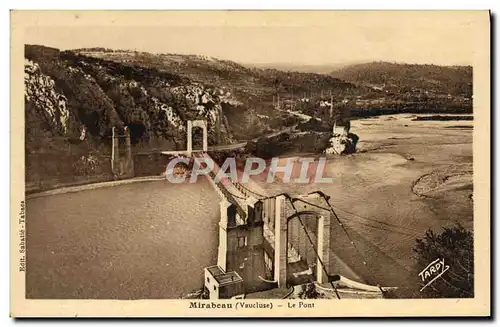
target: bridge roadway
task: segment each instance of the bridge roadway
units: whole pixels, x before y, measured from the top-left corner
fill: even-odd
[[[235,144],[223,145],[213,146],[209,146],[207,151],[227,151],[239,149],[243,148],[246,146],[248,142],[242,142]],[[174,150],[175,151],[160,151],[162,154],[167,155],[171,155],[176,156],[180,155],[187,156],[190,154],[187,150],[182,150],[178,151]],[[202,153],[205,151],[201,150],[192,150],[191,153],[196,154]],[[136,154],[140,154],[142,153],[138,153]]]
[[[290,133],[295,129],[296,125],[284,128],[278,131],[273,132],[263,136],[256,137],[250,140],[241,142],[234,144],[208,146],[207,152],[222,151],[228,151],[240,149],[245,148],[249,142],[256,142],[262,138],[272,138],[284,133]],[[189,154],[187,150],[181,150],[165,151],[157,150],[161,153],[167,155],[172,155],[176,156],[179,155],[188,156]],[[192,153],[198,153],[203,152],[203,150],[192,150]],[[139,152],[133,154],[149,154],[152,152]]]
[[[220,170],[220,168],[215,161],[211,158],[209,154],[204,152],[197,152],[192,154],[196,158],[208,160],[212,160],[214,167],[210,173],[207,178],[216,190],[220,197],[235,205],[238,214],[237,218],[242,219],[236,223],[239,224],[244,224],[246,219],[246,213],[245,208],[248,204],[246,199],[249,198],[244,194],[233,184],[231,180],[226,177],[222,177],[219,181],[215,182],[215,177]]]

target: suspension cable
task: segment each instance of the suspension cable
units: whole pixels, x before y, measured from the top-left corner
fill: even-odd
[[[249,192],[259,197],[258,201],[259,200],[265,200],[277,197],[278,195],[267,196],[267,197],[263,195],[251,190],[243,185],[242,183],[238,183],[239,187],[240,186]]]
[[[388,223],[371,218],[364,217],[358,214],[349,211],[339,207],[329,204],[330,206],[359,218],[360,219],[366,220],[390,227],[394,228],[398,228],[409,232],[418,233],[418,231],[414,229],[398,225]],[[264,200],[274,198],[278,195],[267,196],[267,197],[252,190],[251,190],[240,183],[237,184],[249,192],[260,197],[258,200]],[[321,209],[330,211],[329,208],[318,205],[312,203],[302,199],[297,199],[307,204],[315,207]],[[398,233],[403,234],[401,231],[397,231],[380,228],[386,231]],[[366,225],[369,227],[377,228],[376,226]],[[404,233],[405,235],[409,236],[414,234]]]
[[[330,209],[325,209],[330,211],[347,237],[349,241],[358,254],[359,256],[363,258],[363,265],[367,265],[366,261],[365,256],[361,254],[361,252],[358,248],[354,242],[354,241],[350,235],[342,222],[339,218],[334,210],[329,203],[328,198],[327,200],[326,195],[321,192],[318,192],[319,195],[324,198],[328,205],[329,205]]]
[[[234,198],[243,199],[241,200],[246,200],[247,198],[236,195],[229,191],[230,190],[225,189],[227,193],[234,197]]]
[[[398,228],[404,230],[404,231],[406,232],[385,229],[381,227],[378,229],[382,229],[386,231],[398,233],[403,234],[410,236],[413,235],[418,232],[417,230],[401,226],[388,223],[364,217],[359,215],[340,208],[332,205],[330,203],[330,206],[359,218],[359,219],[366,220],[383,225],[394,228]],[[330,208],[324,207],[307,201],[300,198],[297,198],[297,200],[317,208],[330,211]],[[367,225],[367,226],[377,228],[376,226]],[[408,232],[413,232],[413,234],[407,234],[406,231]]]
[[[388,223],[384,222],[371,218],[364,217],[360,215],[347,210],[334,205],[330,204],[331,206],[336,208],[336,209],[352,215],[361,219],[362,219],[378,223],[389,226],[390,227],[395,227],[400,228],[406,230],[410,232],[419,233],[419,231],[415,229],[402,226]]]
[[[303,223],[299,213],[294,204],[295,201],[299,201],[320,209],[330,211],[341,227],[354,249],[363,260],[363,266],[367,266],[366,258],[361,252],[335,211],[333,205],[329,202],[329,197],[322,192],[316,192],[324,199],[328,206],[326,207],[309,202],[300,198],[292,198],[288,193],[284,193],[268,196],[267,197],[254,191],[253,191],[239,183],[237,184],[254,195],[260,196],[258,200],[264,200],[274,198],[280,195],[284,195],[289,200],[306,235],[313,248],[317,258],[328,277],[328,272],[323,262],[319,256],[318,250],[316,249],[307,229]],[[364,217],[341,208],[336,208],[338,209],[359,218],[382,224],[391,227],[413,232],[418,232],[415,230],[410,228],[406,228],[402,226],[395,225]],[[367,226],[380,229],[386,231],[403,234],[409,236],[411,236],[415,234],[409,234],[402,231],[398,231],[386,229],[379,227],[368,225]],[[340,298],[337,288],[331,280],[330,282],[338,298]],[[377,285],[382,291],[381,287]]]
[[[294,203],[291,197],[287,194],[286,198],[291,204],[293,209],[297,215],[298,220],[304,231],[308,239],[312,246],[318,261],[319,261],[325,273],[329,280],[329,278],[329,274],[325,265],[323,261],[320,256],[318,251],[314,245],[314,243],[307,229],[303,223],[301,218],[300,215],[301,215],[296,208]],[[333,282],[334,281],[329,281],[331,285],[335,292],[339,300],[340,299],[341,299],[336,286]]]

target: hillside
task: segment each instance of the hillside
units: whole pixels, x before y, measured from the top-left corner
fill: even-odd
[[[472,94],[472,66],[443,66],[431,65],[403,64],[384,62],[372,62],[347,66],[332,72],[331,76],[337,77],[356,84],[365,85],[377,86],[404,92],[413,90],[414,91],[420,90],[429,94],[450,94],[453,96],[461,96],[470,97]]]
[[[97,58],[120,63],[124,65],[132,65],[148,69],[152,68],[164,72],[173,73],[201,83],[209,84],[232,94],[234,100],[230,104],[234,106],[239,106],[244,110],[253,110],[262,114],[273,114],[273,96],[279,93],[283,99],[312,92],[331,91],[336,95],[340,95],[347,89],[352,89],[356,88],[353,84],[345,82],[337,78],[322,74],[311,73],[287,72],[275,69],[268,69],[250,68],[228,60],[221,60],[211,57],[192,55],[164,54],[154,54],[142,52],[96,48],[76,49],[72,51],[89,57]]]
[[[330,73],[330,76],[343,79],[368,90],[362,97],[358,96],[352,107],[358,109],[353,112],[360,116],[366,116],[366,112],[369,111],[375,114],[404,112],[421,113],[472,113],[472,66],[446,66],[411,64],[404,64],[384,62],[371,62],[346,66]]]
[[[206,119],[209,124],[209,141],[214,143],[216,120],[221,119],[221,143],[231,143],[233,139],[222,111],[222,103],[231,101],[231,97],[214,87],[193,81],[188,78],[150,68],[134,67],[100,59],[40,46],[25,46],[25,82],[27,181],[55,180],[69,182],[92,175],[109,177],[109,161],[112,126],[122,135],[125,125],[130,129],[133,147],[172,149],[185,149],[186,119]],[[84,129],[85,137],[80,139]]]
[[[209,144],[216,144],[216,128],[218,120],[221,126],[219,143],[230,143],[235,140],[248,139],[270,132],[285,125],[294,123],[286,114],[273,109],[273,96],[279,92],[284,95],[310,90],[330,89],[340,93],[353,85],[325,75],[290,73],[273,70],[249,69],[233,62],[193,55],[155,54],[97,48],[66,51],[35,45],[26,45],[25,51],[26,152],[27,158],[27,182],[36,182],[49,180],[71,182],[93,176],[109,178],[109,162],[112,127],[122,134],[125,126],[129,127],[134,152],[148,152],[152,149],[173,150],[186,148],[186,120],[207,119],[209,128]],[[195,144],[201,142],[200,135],[195,135]]]

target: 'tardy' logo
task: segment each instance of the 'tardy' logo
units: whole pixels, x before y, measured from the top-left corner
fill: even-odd
[[[417,275],[421,277],[423,283],[428,282],[419,290],[422,291],[428,286],[445,273],[450,267],[449,265],[445,265],[445,260],[443,259],[438,258],[432,262]]]

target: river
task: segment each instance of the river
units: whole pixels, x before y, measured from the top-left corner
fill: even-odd
[[[216,263],[217,255],[219,211],[219,198],[206,179],[199,179],[196,184],[173,185],[165,181],[148,182],[28,199],[26,211],[27,223],[27,265],[26,292],[27,298],[80,299],[98,298],[105,299],[177,298],[203,285],[203,268]]]

